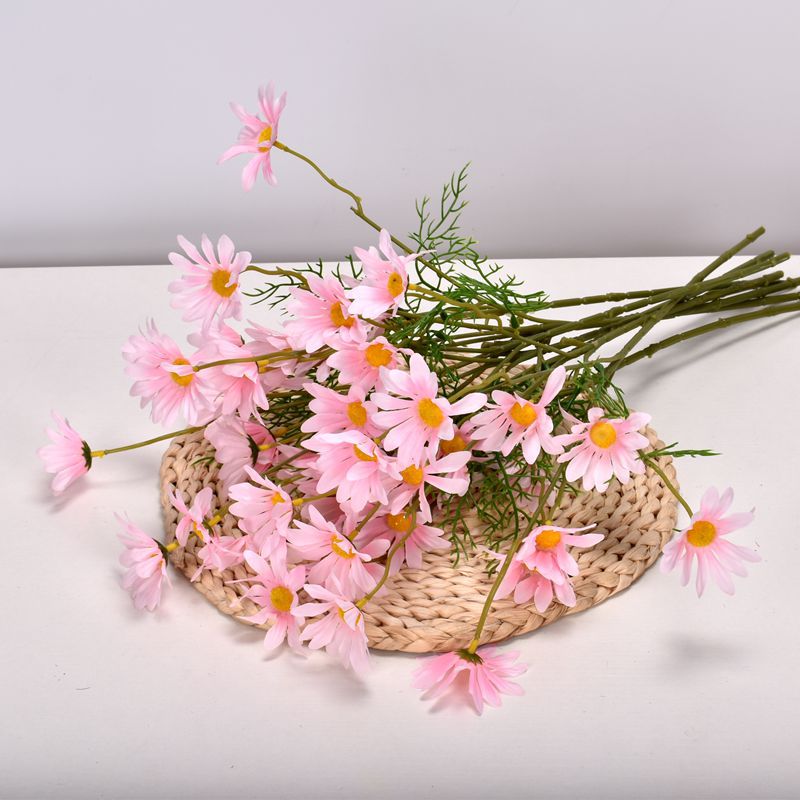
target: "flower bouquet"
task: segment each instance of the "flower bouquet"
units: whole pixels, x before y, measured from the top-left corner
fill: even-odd
[[[60,493],[106,456],[172,439],[161,467],[167,538],[161,543],[120,515],[124,583],[138,609],[156,609],[171,562],[223,611],[265,630],[265,648],[324,649],[358,673],[367,670],[369,647],[438,653],[416,672],[415,685],[432,697],[464,683],[478,711],[522,690],[512,679],[526,668],[491,644],[589,606],[626,587],[664,552],[663,571],[679,568],[684,585],[695,569],[698,595],[711,580],[727,593],[758,555],[728,537],[752,520],[752,512],[730,513],[733,491],[709,489],[695,507],[679,494],[672,459],[712,453],[660,443],[643,411],[632,411],[614,381],[617,370],[677,343],[725,326],[800,310],[799,282],[774,269],[789,256],[768,251],[732,267],[729,261],[764,232],[757,229],[681,286],[560,299],[525,290],[521,282],[481,256],[459,225],[465,204],[466,168],[453,176],[436,199],[417,202],[418,227],[400,239],[367,215],[362,197],[329,176],[315,161],[277,138],[286,98],[262,88],[256,115],[233,103],[244,128],[219,161],[247,155],[241,183],[249,191],[259,176],[275,185],[272,155],[300,159],[349,201],[351,211],[371,229],[372,244],[328,270],[321,261],[299,269],[260,265],[223,234],[215,245],[204,235],[199,247],[182,237],[170,260],[179,274],[169,286],[173,306],[197,326],[184,349],[150,321],[121,348],[132,389],[157,423],[186,426],[138,443],[95,449],[59,415],[40,454]],[[278,330],[251,319],[237,329],[245,299],[282,309],[286,320]],[[682,332],[644,345],[642,339],[664,319],[722,315],[691,324]],[[674,538],[679,503],[688,518]]]

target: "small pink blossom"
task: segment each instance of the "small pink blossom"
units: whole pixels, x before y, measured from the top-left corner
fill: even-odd
[[[301,432],[326,434],[347,431],[358,431],[369,437],[376,436],[380,429],[370,420],[376,409],[374,403],[366,398],[366,390],[361,386],[356,384],[349,387],[347,394],[338,393],[317,383],[305,383],[302,388],[314,398],[307,404],[312,415],[302,422]]]
[[[206,517],[210,515],[213,499],[213,491],[211,487],[204,487],[195,497],[190,508],[186,504],[181,495],[174,491],[169,494],[172,506],[179,512],[180,516],[175,532],[175,537],[181,547],[185,547],[190,535],[194,534],[203,542],[209,534],[208,530],[205,526]]]
[[[487,452],[500,452],[506,457],[521,442],[524,458],[528,464],[534,464],[541,450],[553,455],[562,454],[563,448],[557,437],[552,436],[553,422],[547,411],[547,406],[556,396],[563,386],[566,376],[566,370],[559,366],[550,374],[539,402],[532,403],[520,395],[497,390],[491,393],[494,403],[468,421],[472,438],[479,441],[478,449]]]
[[[312,505],[308,510],[310,523],[296,521],[294,528],[289,530],[287,538],[296,551],[305,559],[317,562],[310,568],[308,579],[315,583],[328,583],[332,580],[348,595],[365,594],[372,589],[383,571],[381,566],[369,563],[375,557],[384,553],[388,546],[387,540],[375,539],[361,550],[357,550],[350,540],[331,522],[325,519]]]
[[[268,555],[276,547],[283,549],[280,542],[274,539],[275,535],[285,538],[294,513],[294,505],[288,493],[268,479],[260,475],[248,465],[244,469],[251,482],[232,485],[229,490],[229,498],[234,501],[228,510],[239,519],[239,528],[255,537],[262,555]]]
[[[444,552],[451,548],[451,542],[445,538],[443,530],[424,523],[431,520],[420,512],[416,515],[406,510],[401,510],[396,513],[389,513],[372,519],[364,525],[356,540],[356,546],[362,550],[378,539],[389,540],[391,550],[400,540],[407,536],[393,556],[390,568],[390,574],[394,575],[401,569],[404,563],[415,569],[423,569],[422,555],[426,552]]]
[[[350,291],[354,301],[350,304],[352,313],[375,320],[390,309],[393,316],[404,300],[409,281],[407,269],[415,262],[417,254],[400,256],[394,249],[389,232],[385,229],[380,231],[379,240],[380,253],[373,245],[367,251],[357,247],[353,249],[357,258],[362,262],[364,274],[362,282]]]
[[[324,648],[339,659],[343,665],[352,669],[359,674],[365,674],[369,668],[368,644],[362,612],[340,591],[335,592],[318,585],[307,584],[304,588],[311,597],[322,602],[302,604],[296,609],[297,613],[309,617],[323,615],[321,619],[307,624],[301,634],[301,641],[308,641],[310,649],[314,650]]]
[[[556,583],[563,583],[564,576],[577,576],[580,571],[577,562],[567,550],[566,545],[578,548],[588,548],[602,541],[604,534],[598,533],[580,535],[582,531],[590,530],[594,525],[577,528],[567,528],[550,525],[536,526],[525,538],[515,556],[516,560],[522,563],[530,570],[537,570],[542,576]]]
[[[426,446],[437,446],[440,440],[451,440],[454,435],[453,415],[472,413],[485,404],[487,395],[472,392],[454,403],[438,396],[438,379],[419,354],[413,353],[410,359],[410,368],[408,372],[398,369],[386,370],[381,374],[387,391],[392,393],[375,392],[371,397],[380,410],[375,415],[375,422],[388,432],[382,444],[387,451],[396,450],[399,461],[406,464],[419,462]]]
[[[400,481],[400,476],[394,464],[394,459],[390,459],[372,439],[357,431],[346,431],[334,434],[318,434],[305,442],[303,446],[320,454],[313,469],[320,474],[317,486],[317,493],[324,494],[336,488],[336,499],[340,504],[349,503],[356,514],[371,502],[378,502],[385,505],[388,501],[387,483]]]
[[[56,424],[57,428],[47,428],[46,431],[51,443],[39,449],[38,454],[47,472],[54,474],[50,487],[55,494],[61,494],[65,489],[88,471],[92,464],[91,448],[70,425],[66,419],[53,412],[52,416]]]
[[[560,582],[556,582],[545,577],[536,570],[529,569],[525,564],[514,558],[498,588],[496,599],[502,599],[512,594],[516,604],[528,603],[533,597],[536,609],[540,613],[544,613],[552,602],[554,596],[563,605],[570,608],[575,606],[577,599],[570,579],[566,574],[562,574]],[[489,555],[497,559],[502,567],[505,560],[505,555],[487,551]]]
[[[204,234],[201,240],[202,253],[190,242],[182,236],[178,236],[178,242],[188,257],[174,251],[169,254],[170,263],[184,269],[184,275],[169,285],[169,291],[175,295],[172,301],[172,307],[183,310],[183,319],[187,321],[201,320],[205,329],[214,319],[241,318],[242,305],[238,282],[240,274],[251,262],[253,256],[244,250],[236,254],[233,242],[226,234],[220,237],[217,247],[218,255],[208,237]]]
[[[244,556],[249,567],[255,572],[255,576],[249,579],[253,583],[243,595],[260,606],[261,610],[250,616],[243,617],[244,620],[260,625],[267,622],[271,623],[264,640],[264,646],[267,651],[273,651],[285,641],[294,651],[301,650],[300,627],[305,615],[299,611],[298,593],[305,583],[305,567],[297,566],[288,570],[283,557],[272,557],[269,562],[249,550]]]
[[[174,367],[193,367],[195,362],[193,358],[186,358],[180,348],[170,337],[160,333],[152,319],[147,323],[145,331],[130,337],[122,349],[123,358],[128,362],[126,373],[135,380],[130,391],[131,395],[140,397],[141,408],[151,403],[151,416],[154,422],[170,423],[179,415],[191,425],[195,425],[209,417],[211,409],[208,397],[209,388],[202,372],[196,373],[189,369],[178,374]]]
[[[208,570],[220,572],[243,563],[246,549],[250,543],[248,537],[223,535],[224,536],[208,536],[203,547],[195,553],[201,563],[191,578],[193,582],[197,580],[203,571]]]
[[[709,488],[703,496],[699,510],[692,516],[689,526],[664,547],[660,568],[662,572],[669,572],[680,564],[682,585],[687,585],[690,579],[693,561],[697,560],[696,589],[698,596],[702,596],[709,578],[713,579],[724,593],[733,594],[735,590],[731,574],[743,577],[748,575],[743,562],[757,562],[762,559],[755,551],[730,542],[726,537],[732,532],[749,524],[754,518],[753,512],[742,512],[725,515],[733,500],[733,492],[730,488],[721,494],[714,488]]]
[[[215,459],[221,465],[218,473],[221,484],[220,491],[222,498],[226,498],[230,486],[246,479],[245,466],[251,466],[259,473],[266,470],[275,460],[276,450],[274,438],[264,426],[250,420],[244,420],[236,415],[226,415],[220,417],[208,425],[204,431],[204,436],[215,449]]]
[[[421,510],[426,517],[430,518],[430,507],[425,491],[426,484],[446,493],[462,496],[467,492],[470,481],[469,474],[465,467],[471,456],[470,451],[466,450],[452,453],[443,457],[419,465],[412,463],[399,471],[403,482],[392,494],[390,501],[390,509],[393,514],[408,505],[414,495],[418,496]]]
[[[339,371],[338,382],[342,385],[359,385],[368,391],[374,388],[383,389],[382,369],[394,369],[401,366],[400,351],[383,336],[378,336],[369,341],[339,347],[338,351],[329,356],[326,363],[331,368]]]
[[[522,695],[524,690],[516,683],[507,679],[523,674],[527,669],[526,665],[513,663],[519,656],[519,652],[501,653],[495,647],[482,647],[474,654],[463,650],[447,653],[430,658],[415,672],[414,687],[423,691],[430,698],[436,698],[445,693],[460,673],[465,672],[468,677],[467,689],[478,714],[482,713],[485,704],[496,707],[501,705],[501,694]]]
[[[309,290],[293,289],[292,298],[285,307],[290,319],[283,328],[293,349],[304,350],[309,353],[315,352],[325,345],[334,343],[353,344],[365,341],[365,327],[359,318],[349,313],[350,303],[340,282],[332,277],[323,278],[311,274],[307,278]]]
[[[264,118],[249,113],[239,104],[231,102],[231,108],[244,125],[239,134],[237,144],[227,149],[220,157],[217,163],[222,163],[233,157],[244,154],[252,154],[253,157],[244,168],[242,174],[242,185],[245,191],[252,189],[260,169],[268,184],[273,185],[277,183],[271,164],[271,151],[277,140],[279,121],[286,103],[286,92],[275,100],[273,84],[269,83],[267,87],[259,87],[258,99],[260,111]]]
[[[559,462],[567,462],[566,479],[571,482],[581,478],[584,491],[595,489],[600,492],[605,492],[611,479],[615,475],[621,484],[628,483],[632,474],[644,474],[645,467],[637,451],[648,446],[648,439],[637,431],[650,422],[650,415],[639,412],[632,413],[625,419],[608,419],[602,408],[591,408],[588,413],[588,422],[582,423],[575,419],[570,433],[560,437],[563,444],[579,444],[557,458]]]
[[[159,543],[154,540],[129,521],[117,515],[117,519],[123,527],[123,531],[117,535],[125,548],[119,559],[122,566],[126,568],[122,583],[123,587],[130,592],[136,609],[153,611],[158,605],[161,598],[162,585],[165,579],[169,583],[165,556]]]

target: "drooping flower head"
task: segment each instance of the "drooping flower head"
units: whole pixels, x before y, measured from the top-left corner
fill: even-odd
[[[730,542],[726,537],[732,532],[750,523],[754,517],[753,512],[742,512],[725,515],[733,500],[733,492],[730,488],[721,494],[714,488],[709,488],[703,496],[699,510],[692,516],[689,526],[664,547],[660,568],[662,572],[669,572],[680,564],[682,585],[687,585],[690,579],[693,561],[697,561],[696,589],[698,596],[702,595],[710,577],[726,594],[733,594],[735,590],[731,575],[747,576],[744,562],[757,562],[761,560],[759,555],[751,549]]]
[[[186,546],[189,536],[193,534],[203,541],[208,537],[209,531],[205,526],[206,518],[210,515],[213,499],[213,488],[206,487],[195,495],[191,508],[187,506],[182,496],[175,491],[170,491],[170,500],[173,507],[178,511],[180,515],[175,532],[175,537],[182,548]]]
[[[270,541],[274,533],[285,538],[294,513],[294,506],[290,497],[286,491],[265,477],[260,475],[248,465],[243,468],[250,481],[232,485],[229,490],[229,497],[233,501],[228,510],[239,519],[239,527],[247,533],[253,534],[259,541]]]
[[[182,276],[169,284],[169,291],[175,295],[171,303],[174,308],[183,310],[183,320],[188,321],[201,320],[205,329],[216,318],[223,320],[231,317],[241,320],[242,304],[238,282],[240,274],[252,261],[251,253],[245,251],[237,252],[231,239],[224,234],[218,241],[216,253],[208,237],[204,234],[201,241],[202,253],[183,236],[178,236],[178,242],[187,255],[171,252],[169,256],[170,262],[184,270]]]
[[[502,580],[495,595],[497,599],[502,599],[512,594],[516,604],[528,603],[532,597],[538,613],[544,613],[552,603],[554,596],[563,605],[570,608],[576,606],[577,598],[569,576],[563,572],[558,582],[547,578],[536,569],[532,569],[515,557]],[[505,561],[506,555],[487,550],[488,555],[498,560],[501,567]]]
[[[285,91],[276,101],[274,94],[273,83],[269,83],[266,87],[260,87],[258,96],[259,108],[263,118],[249,113],[239,104],[231,102],[231,108],[244,125],[239,134],[237,144],[227,149],[220,157],[217,163],[222,163],[233,157],[244,154],[254,155],[242,171],[242,185],[245,191],[252,189],[260,168],[268,184],[273,185],[277,183],[271,164],[271,150],[277,140],[279,120],[286,103],[286,95]]]
[[[405,464],[419,463],[425,448],[433,445],[437,446],[440,440],[451,440],[454,436],[454,426],[452,416],[473,412],[485,404],[487,395],[472,392],[454,403],[438,396],[438,379],[419,354],[415,353],[410,356],[410,371],[395,369],[382,371],[382,376],[387,392],[375,392],[372,398],[380,410],[375,415],[375,422],[388,432],[382,444],[387,451],[397,450],[398,461]]]
[[[394,249],[389,232],[383,228],[379,236],[379,252],[373,245],[367,250],[358,247],[354,248],[355,255],[362,262],[364,274],[361,283],[351,290],[352,299],[351,312],[369,319],[376,319],[389,310],[394,314],[403,302],[408,285],[408,267],[414,263],[418,254],[400,255]]]
[[[165,556],[158,543],[129,521],[117,515],[117,519],[123,527],[123,531],[117,535],[125,548],[120,557],[120,564],[126,568],[122,582],[123,587],[130,592],[135,608],[153,611],[160,603],[163,581],[169,581]]]
[[[573,421],[570,433],[560,437],[563,444],[578,444],[557,458],[559,462],[567,462],[566,477],[571,483],[581,477],[583,489],[589,491],[596,488],[600,493],[605,491],[611,478],[615,476],[622,485],[629,481],[631,474],[643,474],[645,467],[637,451],[648,446],[648,439],[637,431],[650,422],[650,415],[642,412],[631,413],[626,419],[609,419],[602,408],[590,408],[588,414],[588,422]]]
[[[301,641],[308,641],[310,649],[314,650],[324,648],[339,659],[343,665],[352,669],[358,674],[365,674],[369,668],[369,659],[368,646],[363,616],[359,608],[339,590],[332,591],[318,585],[306,584],[305,591],[319,602],[302,604],[297,608],[297,612],[307,617],[322,616],[319,620],[307,624],[301,634]]]
[[[208,395],[210,390],[203,372],[195,372],[188,368],[183,375],[173,371],[175,367],[194,367],[195,358],[187,358],[176,343],[170,337],[161,333],[151,319],[142,333],[130,337],[122,349],[123,358],[127,361],[126,372],[134,381],[130,391],[130,395],[140,397],[141,408],[151,403],[151,417],[154,422],[169,424],[179,415],[190,425],[195,425],[208,418],[212,410]]]
[[[208,570],[220,572],[243,563],[246,549],[250,543],[248,536],[235,536],[223,535],[221,536],[206,536],[205,545],[194,553],[200,562],[196,571],[191,577],[192,582],[196,581],[204,571]]]
[[[305,583],[306,568],[301,565],[288,570],[282,555],[277,554],[268,561],[249,550],[244,556],[249,567],[255,572],[255,576],[249,579],[253,583],[243,595],[261,607],[254,615],[243,617],[244,620],[257,624],[271,623],[264,640],[264,646],[267,651],[273,651],[285,641],[293,650],[301,649],[300,628],[305,616],[298,611],[298,593]]]
[[[66,419],[54,412],[52,415],[57,428],[47,428],[46,431],[51,443],[39,449],[38,454],[47,472],[54,474],[51,484],[51,490],[58,495],[89,470],[92,464],[91,448],[69,424]]]
[[[472,439],[479,441],[478,449],[487,452],[500,452],[507,457],[520,442],[526,463],[534,464],[541,450],[554,455],[562,453],[563,449],[557,438],[552,436],[553,423],[547,411],[547,407],[561,389],[567,376],[564,367],[557,367],[549,376],[541,397],[538,402],[530,402],[520,395],[497,390],[491,393],[494,402],[468,422]]]
[[[485,704],[496,707],[501,705],[501,694],[521,695],[525,692],[519,685],[509,679],[523,674],[527,669],[526,665],[513,663],[519,656],[519,652],[501,653],[495,647],[484,647],[478,649],[477,653],[469,653],[464,650],[447,653],[430,658],[415,672],[414,687],[423,691],[431,699],[439,697],[447,691],[461,673],[467,673],[467,689],[477,713],[481,714]]]
[[[521,562],[530,570],[536,570],[547,579],[561,584],[565,577],[579,575],[579,566],[571,554],[566,549],[567,545],[578,548],[588,548],[602,541],[604,534],[598,533],[581,534],[581,532],[591,529],[594,525],[577,528],[568,528],[551,525],[536,526],[524,539],[515,556],[515,560]]]
[[[292,300],[287,303],[286,310],[290,318],[283,328],[293,349],[304,350],[309,353],[315,352],[327,344],[346,344],[363,342],[365,338],[365,327],[362,321],[349,312],[350,303],[340,282],[331,276],[323,278],[311,274],[307,278],[309,290],[295,289],[292,294]]]

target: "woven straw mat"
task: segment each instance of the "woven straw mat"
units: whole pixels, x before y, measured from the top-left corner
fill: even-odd
[[[555,601],[542,615],[531,603],[515,604],[512,597],[495,601],[482,635],[482,643],[501,641],[551,623],[565,615],[584,611],[628,587],[652,565],[671,536],[677,517],[677,502],[654,471],[650,469],[643,475],[635,476],[623,487],[615,479],[603,495],[595,492],[565,497],[550,515],[554,525],[565,527],[597,526],[594,530],[606,536],[595,548],[573,552],[581,569],[574,581],[578,604],[570,609]],[[462,557],[456,566],[449,552],[423,554],[424,569],[405,568],[388,580],[382,592],[365,606],[364,615],[369,644],[372,648],[417,653],[447,651],[468,646],[492,582],[486,571],[486,556],[478,554],[467,560]],[[172,542],[178,517],[169,500],[168,492],[178,487],[188,505],[206,485],[215,489],[215,509],[218,505],[216,465],[196,461],[211,451],[200,432],[173,440],[163,458],[161,469],[161,495],[167,540]],[[250,574],[244,564],[221,572],[204,571],[194,585],[216,608],[242,622],[240,616],[253,614],[258,608],[249,600],[241,600],[246,584],[229,584]],[[173,565],[189,578],[197,571],[196,538],[191,536],[185,548],[179,548],[170,555]],[[223,534],[241,536],[234,517],[228,514],[222,522]],[[673,483],[677,484],[671,458],[662,458],[658,464]],[[664,447],[650,428],[644,431],[654,448]]]

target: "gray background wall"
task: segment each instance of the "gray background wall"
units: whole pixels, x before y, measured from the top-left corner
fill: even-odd
[[[333,175],[362,194],[372,215],[391,228],[405,231],[413,220],[413,199],[436,188],[450,171],[470,159],[474,162],[469,227],[493,256],[667,255],[715,253],[760,223],[768,226],[770,245],[800,251],[800,109],[797,42],[800,2],[417,2],[162,2],[108,3],[80,1],[2,3],[0,167],[0,265],[163,263],[176,235],[227,234],[264,261],[339,257],[372,236],[347,210],[347,203],[298,162],[276,153],[277,190],[260,183],[249,196],[239,188],[240,161],[216,167],[216,157],[235,139],[239,124],[226,105],[233,98],[253,109],[256,86],[271,78],[290,93],[280,138],[317,158]]]

